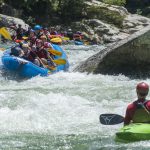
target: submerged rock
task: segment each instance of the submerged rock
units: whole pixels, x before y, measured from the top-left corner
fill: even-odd
[[[127,38],[116,43],[103,50],[91,57],[81,64],[75,69],[75,71],[92,73],[99,74],[97,73],[114,75],[123,74],[128,76],[132,76],[140,78],[141,77],[149,77],[150,75],[150,25],[139,31],[133,34]]]

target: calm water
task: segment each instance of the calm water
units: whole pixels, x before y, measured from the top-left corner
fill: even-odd
[[[97,75],[83,73],[73,72],[72,71],[79,63],[103,48],[102,46],[74,46],[69,45],[63,47],[67,52],[70,64],[70,69],[67,73],[62,72],[46,77],[37,77],[27,80],[18,80],[15,75],[11,75],[3,74],[2,68],[0,71],[0,136],[0,149],[9,150],[7,149],[16,150],[59,150],[137,150],[150,149],[150,142],[147,141],[143,142],[137,142],[128,144],[116,143],[114,140],[115,136],[115,132],[117,132],[122,125],[106,126],[99,124],[99,115],[102,113],[115,113],[123,115],[125,114],[125,110],[128,103],[136,99],[135,86],[140,80],[132,80],[122,75],[117,76]],[[150,79],[147,79],[146,82],[150,83]],[[2,52],[0,52],[0,57],[2,56]]]

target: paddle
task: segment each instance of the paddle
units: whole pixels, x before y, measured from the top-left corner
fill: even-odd
[[[0,48],[0,51],[3,51],[7,48]]]
[[[66,64],[66,60],[64,59],[59,59],[55,60],[51,60],[56,64],[59,65],[63,65]]]
[[[55,43],[62,43],[62,39],[60,38],[52,38],[50,41],[50,42]]]
[[[115,125],[123,122],[124,121],[124,117],[120,115],[116,114],[101,114],[99,118],[101,124],[106,125]]]
[[[3,37],[9,40],[12,40],[11,36],[10,35],[10,34],[5,27],[1,27],[3,28],[0,28],[0,34],[3,36],[5,36]]]
[[[61,37],[63,40],[68,41],[71,39],[68,37]]]
[[[48,49],[48,53],[49,52],[54,55],[59,56],[63,55],[61,54],[63,53],[53,49]]]

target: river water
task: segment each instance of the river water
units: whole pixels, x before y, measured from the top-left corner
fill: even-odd
[[[1,68],[0,79],[0,149],[9,150],[7,149],[16,150],[90,150],[141,150],[150,149],[150,144],[148,141],[142,142],[136,142],[127,144],[114,142],[115,134],[123,124],[108,126],[101,125],[99,122],[99,115],[102,113],[116,113],[124,116],[127,104],[136,99],[135,85],[142,80],[131,79],[122,75],[117,76],[103,75],[99,74],[97,75],[75,72],[71,71],[82,61],[105,47],[101,46],[80,46],[68,45],[63,47],[67,53],[70,64],[70,68],[69,72],[62,72],[46,77],[37,77],[27,80],[19,80],[13,75],[3,74],[3,70]],[[150,83],[150,79],[147,79],[146,82]],[[0,57],[2,56],[2,52],[0,52]]]

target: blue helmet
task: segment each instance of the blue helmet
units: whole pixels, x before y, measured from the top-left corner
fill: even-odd
[[[34,32],[34,33],[36,32],[32,29],[30,29],[29,32]]]
[[[39,25],[35,25],[34,28],[34,30],[41,30],[43,28]]]

